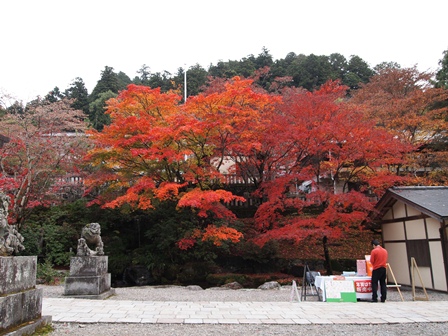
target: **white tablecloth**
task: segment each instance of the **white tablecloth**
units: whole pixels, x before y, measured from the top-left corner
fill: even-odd
[[[368,300],[372,298],[371,281],[371,277],[365,276],[346,276],[344,280],[340,281],[352,281],[355,286],[355,290],[357,299]],[[325,286],[326,281],[334,280],[335,276],[315,276],[315,287],[321,290],[322,301],[326,301],[326,297]]]

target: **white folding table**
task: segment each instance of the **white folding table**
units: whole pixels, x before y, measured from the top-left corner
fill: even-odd
[[[368,300],[372,298],[371,277],[367,276],[346,276],[342,279],[337,281],[352,281],[354,284],[356,294],[356,298],[362,300]],[[332,281],[336,279],[340,278],[340,276],[315,276],[315,284],[316,288],[321,290],[322,301],[326,301],[326,296],[325,283],[328,281]]]

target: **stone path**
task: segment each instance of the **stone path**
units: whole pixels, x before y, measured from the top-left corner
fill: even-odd
[[[431,322],[448,322],[448,301],[423,301],[401,302],[371,303],[367,302],[347,303],[307,302],[173,302],[151,301],[99,300],[73,299],[67,298],[43,298],[43,304],[42,315],[51,315],[53,322],[92,323],[142,323],[153,324],[157,323],[200,324],[369,324]]]

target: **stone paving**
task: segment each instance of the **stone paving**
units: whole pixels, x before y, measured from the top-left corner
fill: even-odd
[[[423,301],[401,302],[371,303],[367,302],[347,303],[309,302],[182,302],[107,300],[96,300],[61,298],[43,298],[42,315],[51,315],[53,322],[64,323],[122,323],[161,324],[165,323],[176,324],[370,324],[430,322],[448,322],[448,301]]]

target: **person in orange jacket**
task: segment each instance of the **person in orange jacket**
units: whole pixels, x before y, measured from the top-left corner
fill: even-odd
[[[372,253],[371,251],[370,261],[372,265],[372,275],[371,279],[372,289],[372,302],[378,302],[378,281],[380,285],[381,298],[381,302],[385,303],[387,296],[386,273],[386,266],[388,258],[388,251],[381,246],[378,240],[374,239],[372,242],[373,248]]]

